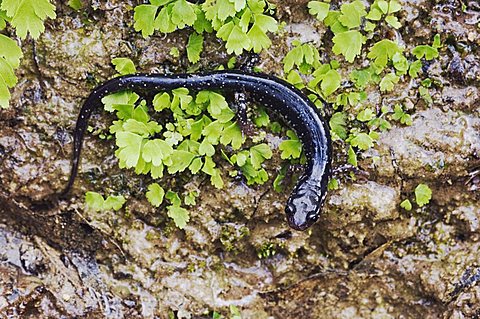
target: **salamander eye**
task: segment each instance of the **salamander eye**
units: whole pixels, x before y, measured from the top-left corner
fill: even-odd
[[[307,218],[308,222],[313,224],[313,223],[317,221],[319,217],[319,214],[315,211],[313,211],[307,214]]]
[[[285,211],[287,215],[288,216],[292,216],[294,215],[296,211],[296,206],[291,203],[287,203],[287,206],[285,207]]]

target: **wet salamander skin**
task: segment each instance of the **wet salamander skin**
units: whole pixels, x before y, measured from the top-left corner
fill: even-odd
[[[87,99],[81,109],[76,125],[74,135],[73,163],[70,178],[64,194],[68,192],[72,186],[78,169],[83,138],[88,122],[93,110],[102,108],[101,98],[109,94],[126,90],[130,90],[144,96],[151,96],[161,91],[169,91],[177,88],[184,87],[194,91],[211,89],[229,92],[247,92],[252,99],[260,104],[265,106],[281,116],[296,133],[302,143],[307,160],[305,171],[299,179],[288,201],[285,209],[289,225],[294,229],[303,230],[309,227],[318,219],[326,194],[328,181],[330,174],[331,152],[331,143],[328,129],[324,121],[311,101],[298,90],[283,80],[268,75],[235,71],[219,71],[210,73],[173,75],[148,74],[129,75],[115,78],[106,82],[95,89]]]

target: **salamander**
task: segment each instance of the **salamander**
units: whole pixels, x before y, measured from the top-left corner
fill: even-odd
[[[304,230],[311,226],[319,217],[327,192],[327,185],[331,172],[331,165],[332,151],[329,130],[324,120],[313,103],[301,92],[290,84],[274,76],[256,73],[229,70],[195,74],[166,75],[160,74],[143,74],[127,75],[114,78],[97,87],[89,96],[84,103],[79,114],[74,132],[73,157],[70,177],[63,195],[67,194],[73,185],[78,169],[82,144],[88,121],[93,111],[103,106],[101,99],[107,95],[121,91],[130,90],[138,94],[151,96],[156,93],[183,87],[193,91],[206,90],[217,90],[227,92],[247,92],[254,101],[268,108],[281,116],[296,133],[302,143],[304,152],[307,160],[304,172],[299,178],[286,204],[285,210],[288,223],[293,229]]]

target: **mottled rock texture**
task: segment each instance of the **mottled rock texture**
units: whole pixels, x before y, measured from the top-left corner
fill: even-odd
[[[94,86],[114,74],[110,62],[113,57],[131,57],[142,72],[185,72],[189,65],[183,53],[178,59],[169,54],[171,47],[184,48],[189,32],[176,32],[167,36],[157,35],[145,40],[132,27],[134,1],[85,1],[86,9],[76,13],[62,1],[56,1],[58,18],[47,23],[46,31],[38,41],[28,40],[21,44],[26,54],[18,71],[19,81],[13,92],[12,108],[0,112],[0,315],[15,318],[173,318],[211,318],[212,311],[228,314],[230,304],[238,307],[245,318],[473,318],[480,316],[480,177],[480,36],[479,32],[480,10],[476,1],[402,1],[401,28],[397,35],[408,49],[427,42],[438,32],[446,42],[439,57],[423,71],[438,84],[430,90],[434,103],[428,106],[411,87],[400,87],[386,99],[406,99],[415,110],[411,127],[398,124],[379,137],[378,143],[361,158],[356,180],[340,174],[340,189],[330,192],[320,221],[307,232],[292,231],[286,224],[283,211],[288,192],[275,193],[270,182],[261,187],[248,187],[240,179],[227,179],[225,189],[218,191],[200,178],[178,177],[177,182],[201,193],[185,231],[174,228],[163,210],[155,210],[146,201],[143,195],[150,180],[119,169],[114,154],[114,143],[91,135],[86,137],[80,173],[71,196],[56,206],[42,200],[63,190],[69,172],[73,128],[80,105]],[[281,74],[281,61],[294,37],[331,45],[331,35],[308,14],[307,1],[276,1],[278,18],[286,22],[285,31],[260,58],[264,72]],[[128,209],[113,213],[89,213],[83,210],[83,194],[88,190],[120,192],[129,198]],[[407,212],[399,206],[402,200],[412,197],[415,186],[426,182],[434,192],[430,204]],[[219,42],[213,38],[208,41],[200,66],[209,70],[229,60]],[[94,129],[105,128],[113,118],[98,111],[90,121]],[[273,176],[280,166],[279,152],[266,168]],[[381,104],[379,91],[371,91],[368,100]],[[265,250],[276,250],[272,257],[258,258]],[[346,161],[338,159],[333,165],[340,168]],[[333,53],[327,50],[321,52],[327,57]]]

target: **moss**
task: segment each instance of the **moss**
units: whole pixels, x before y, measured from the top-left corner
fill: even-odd
[[[259,259],[266,259],[272,257],[277,253],[275,244],[270,242],[263,243],[261,247],[257,249],[257,255]]]
[[[226,252],[231,252],[235,254],[239,252],[246,242],[241,240],[251,235],[250,234],[249,228],[243,225],[228,224],[223,226],[222,227],[220,238],[220,241],[224,248]]]

